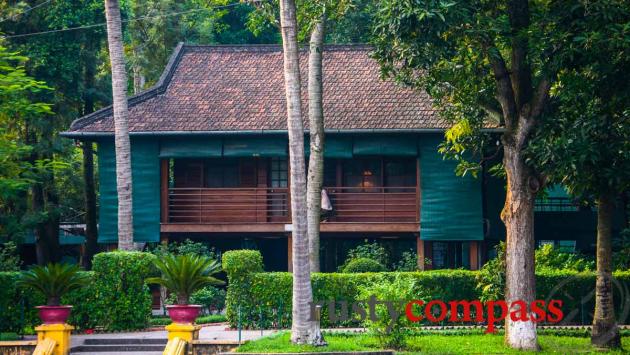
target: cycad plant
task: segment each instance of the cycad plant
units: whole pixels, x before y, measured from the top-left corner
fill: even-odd
[[[221,271],[220,265],[216,260],[203,256],[191,254],[183,255],[168,255],[156,260],[156,266],[163,273],[161,277],[146,278],[147,283],[158,284],[165,287],[171,292],[176,294],[178,305],[185,305],[189,304],[190,295],[196,291],[208,285],[220,285],[224,283],[212,276]]]
[[[51,263],[45,266],[37,266],[23,273],[18,282],[21,287],[32,289],[43,294],[46,297],[48,306],[59,306],[61,297],[70,291],[81,288],[88,283],[89,276],[80,272],[81,268],[76,265]]]

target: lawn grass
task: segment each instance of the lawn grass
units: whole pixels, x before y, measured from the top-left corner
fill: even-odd
[[[20,338],[18,334],[13,332],[0,332],[0,341],[10,341],[19,340]]]
[[[431,335],[409,336],[406,347],[400,354],[410,355],[415,354],[421,355],[448,354],[458,355],[479,354],[521,354],[529,352],[515,351],[503,346],[503,335]],[[289,332],[281,332],[258,340],[249,342],[239,347],[236,351],[241,353],[254,352],[260,352],[264,353],[273,352],[279,353],[300,352],[349,351],[361,351],[382,349],[376,337],[368,334],[355,334],[333,333],[324,334],[329,345],[325,347],[299,346],[291,344]],[[542,350],[535,354],[628,354],[628,351],[602,352],[597,351],[591,346],[589,337],[579,337],[540,335],[539,340]],[[622,342],[625,349],[630,349],[630,337],[623,337]]]

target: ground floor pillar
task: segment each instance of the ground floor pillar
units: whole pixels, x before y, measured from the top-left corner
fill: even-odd
[[[288,234],[287,237],[287,242],[288,250],[287,254],[288,266],[288,272],[292,272],[292,234]]]
[[[479,256],[480,254],[480,242],[476,241],[471,241],[470,243],[469,254],[470,270],[479,270],[480,264]]]

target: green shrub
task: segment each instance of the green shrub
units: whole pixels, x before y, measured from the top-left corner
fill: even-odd
[[[0,272],[19,271],[22,264],[18,251],[16,242],[9,241],[0,246]]]
[[[384,265],[375,260],[366,258],[358,258],[356,259],[351,259],[346,265],[343,270],[344,273],[354,273],[377,272],[383,272],[387,270]]]
[[[50,263],[44,266],[36,266],[22,273],[18,283],[19,286],[30,291],[34,291],[43,295],[46,299],[46,305],[51,306],[59,306],[61,301],[61,297],[69,293],[70,291],[77,290],[85,286],[89,281],[89,277],[81,272],[81,268],[77,265],[53,263]]]
[[[94,284],[96,295],[94,302],[95,303],[94,318],[96,323],[108,330],[128,330],[145,328],[151,313],[151,296],[148,287],[145,282],[145,278],[158,274],[154,267],[155,255],[148,253],[136,252],[117,251],[97,254],[93,260],[93,268],[95,279]]]
[[[36,310],[34,306],[43,305],[46,303],[44,296],[39,293],[29,291],[17,286],[21,273],[17,272],[0,272],[0,315],[0,331],[9,331],[21,334],[26,330],[31,330],[41,323]],[[92,315],[94,305],[92,301],[95,293],[91,282],[83,288],[71,291],[63,297],[61,304],[73,305],[73,309],[68,322],[76,327],[81,329],[90,328],[95,325]],[[95,273],[92,272],[80,272],[91,279]]]
[[[447,302],[453,300],[471,300],[480,299],[482,292],[477,286],[477,277],[481,272],[462,270],[436,270],[421,272],[347,273],[312,273],[313,300],[326,302],[332,299],[346,302],[365,301],[361,298],[360,291],[374,285],[383,285],[387,290],[393,282],[406,283],[408,299],[417,299],[426,295]],[[237,311],[240,304],[241,312],[241,327],[246,328],[272,327],[281,328],[289,327],[291,322],[291,310],[292,274],[285,272],[252,272],[251,270],[262,270],[262,261],[258,253],[248,253],[256,262],[239,260],[240,265],[259,265],[246,272],[232,268],[228,274],[229,282],[226,315],[231,327],[235,327],[239,324]],[[594,301],[593,292],[595,285],[595,274],[590,272],[580,273],[572,271],[546,271],[537,272],[536,280],[537,290],[537,299],[560,299],[564,302],[563,309],[569,324],[590,324]],[[615,273],[614,296],[617,309],[622,309],[620,304],[625,298],[620,295],[624,287],[630,287],[630,271]],[[355,321],[331,323],[328,313],[328,305],[324,304],[321,321],[323,327],[361,326]],[[619,324],[625,324],[629,319],[618,319]],[[378,299],[384,299],[383,295],[377,295]],[[413,325],[429,324],[425,322]],[[339,313],[340,307],[335,308]],[[239,276],[234,278],[230,274]]]
[[[346,265],[351,261],[355,259],[364,258],[371,259],[376,261],[385,266],[389,265],[389,254],[385,248],[377,242],[369,243],[368,244],[366,239],[364,244],[358,246],[350,250],[344,264],[339,267],[339,271],[344,270]]]
[[[414,250],[408,250],[403,252],[399,261],[394,263],[393,267],[395,271],[407,272],[418,271],[418,256]]]
[[[254,314],[258,304],[255,297],[259,294],[252,292],[251,281],[251,277],[256,273],[263,272],[263,261],[262,256],[259,251],[253,250],[236,250],[223,253],[222,264],[223,270],[227,273],[229,285],[226,297],[226,315],[228,319],[231,319],[234,326],[238,325],[239,308],[241,315],[248,314],[246,315]]]
[[[535,250],[536,269],[537,271],[548,270],[567,270],[580,272],[585,271],[593,271],[595,268],[595,261],[580,254],[562,252],[557,248],[552,245],[543,245]]]
[[[376,320],[371,320],[368,314],[364,323],[371,332],[375,334],[384,348],[393,349],[402,349],[406,343],[407,328],[413,325],[404,315],[406,303],[394,303],[393,305],[401,316],[396,319],[391,318],[388,307],[383,304],[376,304],[375,309]],[[402,300],[421,300],[426,301],[431,299],[431,296],[417,290],[415,279],[407,277],[403,274],[399,273],[386,282],[376,282],[359,286],[358,298],[362,300],[367,300],[371,297],[375,297],[380,300],[389,300],[393,301]]]

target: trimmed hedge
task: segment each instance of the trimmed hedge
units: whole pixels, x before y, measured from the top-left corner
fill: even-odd
[[[255,313],[257,302],[251,287],[250,280],[250,275],[263,272],[263,261],[260,252],[255,250],[237,250],[225,252],[222,257],[222,266],[228,277],[229,285],[225,301],[227,318],[234,321],[234,327],[238,326],[239,310],[241,315],[247,315]]]
[[[92,278],[92,282],[80,289],[71,292],[62,298],[62,304],[72,304],[73,308],[69,323],[80,329],[88,329],[100,326],[107,330],[129,330],[146,328],[151,312],[151,296],[144,279],[157,273],[153,266],[155,256],[149,253],[135,252],[110,252],[97,254],[94,258],[93,271],[86,272]],[[16,285],[20,272],[0,272],[0,330],[21,333],[25,330],[30,330],[40,323],[35,306],[45,304],[44,297],[38,293],[18,288]]]
[[[238,265],[248,265],[241,269],[232,267],[226,268],[229,280],[227,310],[227,317],[231,327],[237,327],[239,323],[238,314],[239,306],[241,312],[240,323],[243,328],[278,327],[289,327],[291,322],[292,288],[292,274],[285,272],[260,273],[262,261],[258,252],[249,251],[238,255]],[[421,272],[393,272],[352,274],[344,273],[312,273],[313,298],[317,301],[326,301],[331,300],[352,302],[365,300],[359,298],[360,291],[373,285],[390,284],[398,275],[398,281],[412,286],[405,292],[410,299],[430,295],[431,299],[446,301],[479,299],[480,293],[476,288],[476,271],[458,270],[437,270]],[[547,271],[537,274],[537,299],[560,299],[564,301],[563,309],[569,324],[590,324],[592,320],[590,315],[594,308],[595,274],[563,271]],[[628,301],[630,286],[630,270],[614,274],[618,287],[614,287],[614,300],[619,310],[621,301]],[[329,321],[327,305],[322,308],[322,326],[357,326],[357,323],[348,322],[331,324]],[[255,261],[247,262],[241,259],[248,256],[254,257]],[[226,262],[226,256],[237,252],[229,252],[224,255],[224,266]],[[630,319],[625,319],[620,323],[627,323]],[[384,299],[377,294],[377,298]]]

